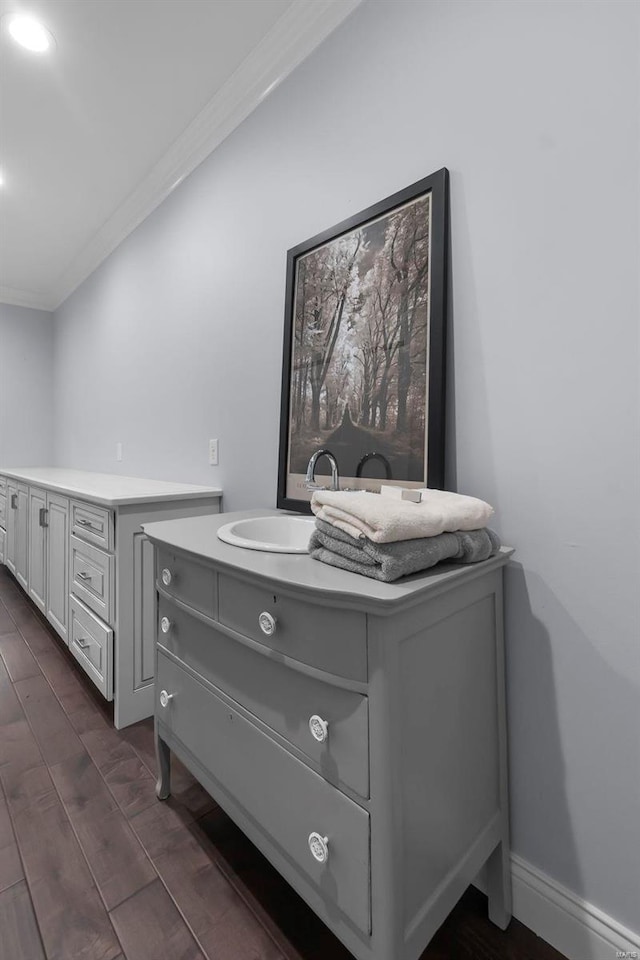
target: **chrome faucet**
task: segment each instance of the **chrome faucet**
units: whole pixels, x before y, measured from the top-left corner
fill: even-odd
[[[327,449],[318,449],[311,457],[308,464],[305,481],[306,489],[313,490],[325,489],[323,486],[315,481],[315,470],[317,462],[322,456],[326,456],[329,462],[331,469],[331,490],[335,491],[339,490],[339,474],[337,461],[332,453]]]

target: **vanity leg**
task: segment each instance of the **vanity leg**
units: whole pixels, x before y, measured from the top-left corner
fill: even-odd
[[[502,840],[497,846],[487,860],[487,878],[488,912],[489,919],[500,928],[504,930],[510,922],[512,913],[511,878],[509,850],[508,844]]]
[[[486,864],[487,876],[488,914],[490,920],[503,930],[507,928],[512,916],[512,896],[509,833],[509,813],[506,703],[502,581],[495,597],[497,687],[499,786],[501,818],[500,841],[489,857]]]
[[[170,794],[170,750],[167,744],[161,738],[156,728],[155,735],[155,743],[158,772],[158,780],[156,786],[156,795],[159,800],[166,800]]]

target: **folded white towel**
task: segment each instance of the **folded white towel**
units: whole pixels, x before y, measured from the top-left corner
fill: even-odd
[[[450,492],[432,489],[425,492],[424,498],[419,504],[385,497],[369,492],[316,491],[311,502],[311,509],[316,516],[355,537],[364,536],[376,543],[387,543],[408,539],[436,536],[444,532],[466,531],[484,528],[494,511],[489,504],[479,499]]]

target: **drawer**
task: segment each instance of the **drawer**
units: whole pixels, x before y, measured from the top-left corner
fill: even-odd
[[[0,493],[6,493],[7,482],[7,478],[3,476],[0,476]]]
[[[0,526],[0,564],[3,564],[5,561],[5,543],[6,537],[5,530]]]
[[[264,656],[186,613],[161,596],[159,600],[159,615],[168,632],[159,631],[159,643],[281,735],[317,764],[323,775],[333,783],[348,785],[365,799],[369,794],[368,741],[368,699],[360,694],[339,688],[298,672],[270,656]],[[328,723],[325,740],[315,739],[310,728],[310,719],[313,715]],[[319,723],[313,725],[317,736],[322,738],[325,732]]]
[[[215,571],[193,560],[158,547],[157,552],[157,579],[160,589],[214,620],[217,616],[216,577]]]
[[[110,701],[113,697],[113,631],[73,596],[70,596],[70,611],[69,648],[74,656],[104,696]]]
[[[71,532],[76,536],[90,543],[109,551],[114,550],[114,521],[112,511],[99,506],[71,500]]]
[[[265,589],[220,573],[218,582],[219,596],[219,622],[288,656],[338,676],[362,681],[367,679],[366,614],[360,612],[317,606],[276,594]]]
[[[296,871],[318,887],[323,898],[334,904],[366,935],[370,929],[369,862],[369,816],[367,812],[294,757],[159,650],[156,686],[156,716],[207,770],[219,787],[219,799],[223,806],[225,793],[242,807],[273,846],[286,856]],[[328,838],[329,857],[325,863],[317,862],[309,847],[309,837],[314,832]],[[165,709],[159,704],[162,690],[173,695]]]
[[[108,623],[113,623],[115,611],[114,595],[115,591],[114,564],[114,557],[84,542],[72,534],[71,539],[71,591],[77,596],[92,610]]]
[[[0,492],[0,527],[6,528],[6,495]]]

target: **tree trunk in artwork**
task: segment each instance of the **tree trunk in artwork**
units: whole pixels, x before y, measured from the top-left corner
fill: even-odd
[[[331,390],[327,382],[325,385],[325,416],[324,429],[331,429],[332,425],[332,397]]]
[[[388,381],[383,378],[377,397],[378,417],[377,426],[381,431],[385,431],[387,427],[388,393]]]
[[[320,400],[322,388],[322,383],[312,377],[311,380],[311,410],[310,427],[315,432],[319,431],[320,427]]]
[[[409,326],[408,293],[406,288],[407,283],[403,277],[398,315],[399,325],[399,336],[397,360],[398,367],[397,378],[397,414],[396,427],[399,432],[403,432],[407,425],[407,400],[411,379],[410,335]]]

